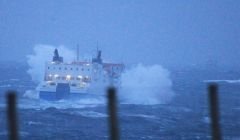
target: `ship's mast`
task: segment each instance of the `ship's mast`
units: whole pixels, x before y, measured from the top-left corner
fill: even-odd
[[[98,52],[99,43],[97,39],[97,50]]]
[[[77,44],[77,51],[76,49],[77,53],[76,51],[77,59],[77,63],[79,60],[79,44]]]

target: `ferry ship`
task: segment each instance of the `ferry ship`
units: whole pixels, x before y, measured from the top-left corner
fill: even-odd
[[[58,49],[54,49],[54,55],[51,62],[47,62],[45,65],[45,73],[43,82],[38,86],[37,91],[38,89],[40,99],[51,100],[71,99],[87,97],[94,97],[103,96],[104,92],[103,92],[107,86],[111,86],[120,87],[121,83],[121,75],[124,70],[124,65],[120,63],[106,63],[102,61],[101,54],[100,50],[97,51],[97,55],[90,61],[79,61],[79,54],[77,50],[77,60],[70,63],[63,62],[63,58],[59,54]]]

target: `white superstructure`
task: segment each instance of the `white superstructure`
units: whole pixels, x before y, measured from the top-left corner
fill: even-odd
[[[59,99],[71,96],[76,96],[86,94],[84,95],[93,94],[99,94],[97,93],[92,93],[99,91],[99,89],[103,88],[111,84],[117,86],[119,86],[121,82],[120,80],[121,74],[124,69],[124,65],[122,64],[106,63],[102,62],[101,55],[101,51],[98,51],[96,58],[93,58],[91,62],[85,61],[77,61],[70,63],[64,63],[63,58],[59,56],[57,48],[54,53],[53,61],[45,63],[45,72],[44,81],[39,85],[38,89],[40,92],[40,97],[47,99],[50,97],[50,99],[54,99],[55,96],[58,100],[58,95],[60,96]]]

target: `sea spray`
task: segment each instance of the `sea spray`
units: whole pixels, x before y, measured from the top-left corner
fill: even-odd
[[[127,103],[138,104],[162,104],[166,103],[170,101],[174,95],[174,93],[172,89],[172,84],[169,71],[165,69],[161,66],[159,65],[145,66],[141,64],[139,64],[136,66],[131,68],[125,72],[122,76],[122,87],[120,90],[120,99]]]
[[[23,96],[23,97],[31,99],[39,99],[39,95],[37,91],[35,90],[26,90]]]
[[[31,76],[33,81],[37,83],[39,83],[43,81],[45,67],[45,63],[50,61],[51,60],[52,60],[53,53],[55,48],[59,49],[60,55],[64,57],[64,61],[67,62],[73,61],[75,57],[75,52],[63,46],[59,46],[57,47],[49,45],[36,45],[34,48],[34,54],[28,55],[27,57],[28,61],[27,62],[29,66],[29,70],[27,71],[30,76]]]

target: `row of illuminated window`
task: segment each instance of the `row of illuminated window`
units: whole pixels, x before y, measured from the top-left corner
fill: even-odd
[[[53,79],[60,80],[80,80],[85,81],[89,81],[92,79],[88,76],[82,76],[80,75],[76,77],[70,76],[72,75],[60,76],[56,74],[54,75],[48,74],[50,75],[46,76],[46,80],[55,80]]]
[[[87,68],[83,69],[85,68],[74,68],[70,67],[72,68],[64,67],[57,67],[59,68],[53,67],[48,67],[47,69],[51,70],[50,69],[56,70],[54,69],[63,70],[73,70],[80,71],[78,70],[85,71],[83,70],[90,71],[90,68],[85,69]]]
[[[50,86],[56,86],[57,84],[55,82],[50,82],[48,83]],[[80,84],[80,87],[84,88],[87,85],[83,83]],[[77,85],[76,83],[72,83],[71,86],[73,86],[76,87]],[[79,84],[78,84],[79,85]]]

